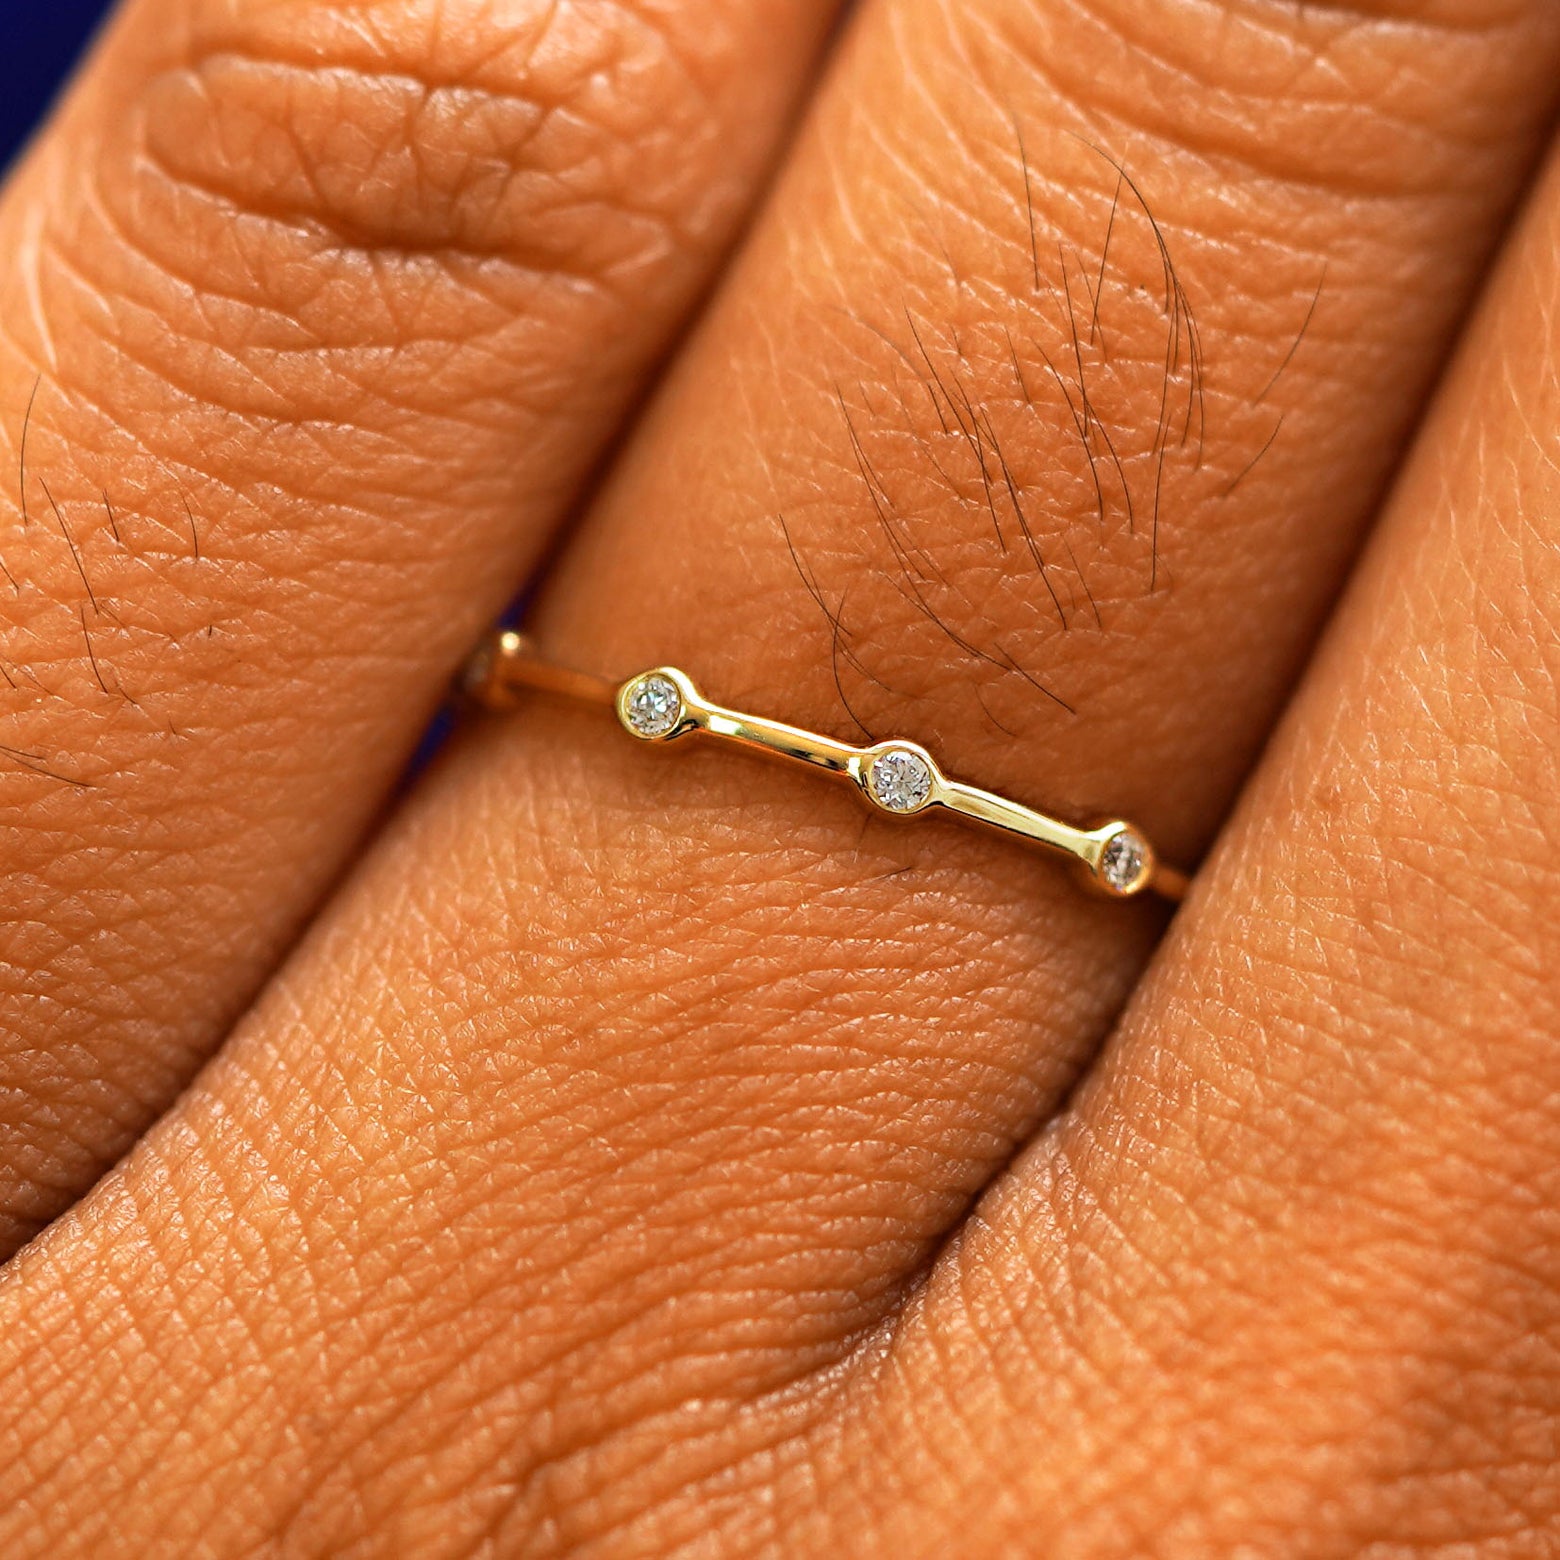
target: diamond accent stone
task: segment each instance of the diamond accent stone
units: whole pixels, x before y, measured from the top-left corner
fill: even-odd
[[[1119,894],[1129,894],[1139,887],[1148,865],[1148,849],[1145,841],[1132,830],[1123,830],[1115,835],[1107,842],[1101,857],[1099,872],[1101,879],[1112,892]]]
[[[888,811],[906,814],[919,810],[928,800],[932,786],[932,773],[926,761],[914,751],[894,749],[876,756],[871,765],[868,778],[871,795],[878,804]]]
[[[627,723],[636,735],[647,739],[665,736],[678,725],[683,716],[683,700],[677,685],[664,675],[650,674],[637,680],[624,699],[624,710]]]

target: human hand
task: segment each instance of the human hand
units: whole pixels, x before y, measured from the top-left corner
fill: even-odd
[[[821,85],[811,63],[832,18],[819,0],[636,0],[624,5],[135,0],[7,191],[0,215],[0,414],[17,480],[4,497],[6,926],[1,1181],[10,1261],[0,1288],[5,1555],[472,1555],[1547,1555],[1556,1545],[1556,832],[1557,175],[1540,179],[1500,271],[1486,267],[1554,109],[1560,13],[1542,0],[1387,0],[1347,8],[1135,0],[865,0]],[[675,661],[724,699],[843,736],[915,736],[960,774],[1066,815],[1136,818],[1173,860],[1213,854],[1166,941],[1159,911],[1088,900],[1053,864],[953,826],[892,827],[816,781],[724,752],[644,753],[600,716],[544,702],[470,728],[355,855],[463,652],[559,535],[533,625],[562,660],[618,674]],[[565,521],[718,263],[802,95],[807,116],[736,260],[577,523]],[[1472,297],[1485,295],[1407,466],[1398,457]],[[1338,587],[1390,480],[1394,495],[1346,601]],[[1272,728],[1329,612],[1328,634],[1275,738]]]

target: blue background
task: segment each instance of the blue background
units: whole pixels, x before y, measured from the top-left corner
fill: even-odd
[[[8,164],[52,99],[67,72],[107,8],[106,0],[0,0],[0,167]]]

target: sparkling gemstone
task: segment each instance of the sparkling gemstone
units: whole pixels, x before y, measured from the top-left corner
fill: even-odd
[[[929,766],[921,756],[911,751],[896,749],[879,755],[872,763],[869,773],[869,785],[873,798],[886,810],[898,813],[913,813],[926,803],[932,787],[932,775]]]
[[[1141,837],[1128,829],[1111,837],[1105,846],[1100,863],[1100,875],[1105,884],[1115,893],[1126,894],[1138,887],[1147,865],[1147,846]]]
[[[646,738],[660,737],[672,731],[681,720],[683,711],[682,697],[675,683],[663,675],[653,674],[640,678],[631,688],[625,701],[625,711],[628,724],[637,735]]]

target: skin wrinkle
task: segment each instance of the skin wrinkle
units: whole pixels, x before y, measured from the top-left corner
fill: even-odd
[[[1098,153],[1117,174],[1097,258],[1058,242],[1060,286],[1044,277],[1028,154],[1018,129],[1018,168],[1036,293],[1066,317],[1055,351],[1070,368],[1066,379],[1043,343],[1029,338],[1068,407],[1096,500],[1096,530],[1088,531],[1066,515],[1046,514],[1046,535],[1057,535],[1073,570],[1062,581],[1082,591],[1098,630],[1106,628],[1099,597],[1076,553],[1085,539],[1098,550],[1108,523],[1134,537],[1139,507],[1150,516],[1147,594],[1159,589],[1159,518],[1166,461],[1185,460],[1193,474],[1201,468],[1206,426],[1204,371],[1195,317],[1162,229],[1128,171],[1102,150]],[[1011,566],[1026,558],[1064,633],[1076,626],[1060,597],[1027,503],[1029,489],[992,422],[994,409],[1013,403],[972,397],[964,381],[991,382],[991,368],[971,361],[956,332],[929,348],[930,328],[906,307],[902,312],[913,348],[853,311],[846,316],[888,347],[930,404],[942,434],[919,425],[894,374],[895,396],[906,418],[897,428],[943,490],[933,542],[917,540],[905,515],[925,505],[900,506],[865,441],[881,442],[889,431],[863,384],[856,397],[869,419],[864,432],[840,386],[834,387],[853,460],[890,558],[873,563],[875,573],[892,567],[894,589],[945,636],[968,675],[971,662],[989,665],[1003,682],[1018,677],[1071,715],[1074,707],[1000,642],[984,645],[954,624],[978,623],[980,614],[956,587],[946,519],[949,502],[966,511],[983,500],[996,548],[1008,555],[1007,527],[1016,527],[1022,545]],[[1130,382],[1107,420],[1099,414],[1089,388],[1089,374],[1104,375],[1112,389],[1119,384],[1119,361],[1110,358],[1102,319],[1111,249],[1128,247],[1131,226],[1119,207],[1124,188],[1146,222],[1159,265],[1166,338],[1159,390]],[[869,741],[887,730],[863,718],[845,685],[842,664],[858,679],[892,695],[893,685],[882,669],[871,667],[829,597],[844,599],[782,518],[779,528],[800,580],[829,626],[831,663],[840,706]],[[1112,419],[1127,430],[1150,426],[1151,503],[1135,501],[1130,476],[1108,426]],[[1041,416],[1025,379],[1011,327],[1003,328],[1020,410]],[[1320,281],[1300,330],[1266,385],[1269,394],[1293,363],[1321,299]],[[1112,278],[1114,295],[1125,304],[1151,295],[1133,271]],[[1082,274],[1089,305],[1086,322],[1078,319],[1068,262]],[[1254,469],[1277,439],[1277,427],[1225,493]],[[1122,493],[1108,502],[1100,463],[1107,462]],[[975,691],[994,729],[1006,730],[976,682]],[[1041,660],[1044,644],[1025,638],[1033,662]],[[1058,320],[1041,315],[1035,324],[1057,332]],[[863,563],[859,551],[850,559],[853,575]],[[971,473],[980,490],[973,501],[968,484]],[[1150,400],[1133,414],[1134,396]]]
[[[512,226],[506,242],[477,238],[496,214],[514,206],[517,179],[541,184],[539,174],[519,171],[548,161],[531,149],[557,122],[578,133],[571,96],[544,90],[540,97],[505,88],[522,70],[518,56],[529,56],[525,68],[555,88],[562,83],[557,68],[572,45],[588,37],[596,51],[595,68],[583,59],[570,61],[570,93],[579,92],[623,115],[633,109],[633,93],[603,94],[615,73],[643,74],[646,41],[655,38],[661,62],[683,71],[677,85],[687,90],[694,119],[716,106],[668,30],[656,26],[646,6],[623,6],[593,15],[587,28],[571,8],[566,21],[556,6],[534,21],[528,42],[494,36],[493,49],[506,55],[506,67],[484,82],[480,62],[467,60],[459,73],[436,71],[438,43],[430,43],[430,60],[404,59],[387,66],[382,48],[371,46],[354,60],[337,53],[327,62],[291,49],[285,36],[260,49],[252,33],[243,43],[221,34],[193,44],[185,59],[163,79],[170,88],[187,79],[201,92],[235,66],[242,77],[281,74],[299,86],[357,87],[354,96],[373,114],[409,92],[418,104],[409,114],[405,150],[415,158],[426,141],[415,133],[418,120],[458,121],[476,107],[491,121],[494,109],[514,108],[528,122],[521,138],[505,145],[501,159],[485,149],[473,163],[472,176],[479,179],[484,165],[505,182],[478,202],[475,189],[441,176],[437,186],[450,223],[449,237],[397,240],[379,228],[366,232],[342,215],[329,214],[342,204],[321,182],[329,173],[349,202],[356,197],[339,167],[309,154],[295,130],[290,134],[304,188],[316,198],[306,225],[336,233],[345,248],[364,248],[376,257],[454,252],[515,263],[518,230]],[[534,269],[547,276],[574,275],[595,285],[611,279],[611,268],[597,264],[573,268],[557,253],[539,256]],[[663,210],[639,209],[659,237],[669,236],[689,211],[672,200]],[[241,209],[264,212],[275,196],[273,191],[243,190]],[[370,142],[369,188],[392,149],[381,139]],[[599,126],[622,138],[624,154],[647,126]],[[283,221],[303,216],[307,208],[270,204],[269,214]],[[213,157],[210,165],[221,174],[245,165],[245,158]],[[178,178],[217,193],[181,164]],[[167,150],[186,164],[192,149],[171,141]],[[613,214],[635,215],[635,191]],[[562,26],[569,41],[555,47],[549,39]],[[554,180],[560,193],[578,180],[577,169],[568,181]],[[474,230],[468,242],[457,237],[458,228]],[[688,233],[679,242],[690,245],[701,235]],[[287,96],[268,83],[268,96]]]
[[[1420,1065],[1427,1065],[1431,1056],[1435,1056],[1445,1068],[1445,1056],[1448,1055],[1443,1047],[1437,1048],[1437,1028],[1417,1023],[1405,1026],[1398,1022],[1395,1015],[1388,1011],[1382,1028],[1389,1034],[1411,1034],[1415,1038],[1412,1047],[1407,1048],[1410,1058],[1420,1058],[1421,1053],[1430,1053],[1426,1055]],[[1296,1103],[1304,1103],[1307,1097],[1305,1089],[1296,1091],[1284,1089],[1285,1097],[1281,1104],[1278,1100],[1271,1100],[1265,1115],[1258,1108],[1252,1111],[1240,1112],[1240,1114],[1250,1115],[1251,1119],[1273,1120],[1281,1118],[1283,1105],[1292,1110]],[[1414,903],[1436,903],[1446,899],[1447,895],[1435,895],[1434,899],[1425,895],[1415,895],[1411,890],[1389,896],[1395,901],[1387,912],[1393,916],[1399,913],[1398,908],[1400,902],[1410,906]],[[1268,1052],[1264,1060],[1264,1073],[1270,1070],[1280,1076],[1285,1076],[1285,1063],[1281,1056],[1275,1056],[1275,1048],[1271,1043],[1276,1037],[1270,1026]],[[1434,1082],[1438,1084],[1437,1094],[1450,1100],[1460,1096],[1454,1079],[1442,1075]],[[1246,929],[1245,939],[1236,938],[1236,945],[1255,945],[1259,948],[1264,936],[1264,928],[1254,924]],[[1368,997],[1368,987],[1360,986],[1359,995],[1352,991],[1345,992],[1337,1001],[1337,1005],[1345,1009],[1355,1005],[1361,996]],[[1457,1178],[1457,1156],[1453,1155],[1450,1163],[1431,1147],[1432,1157],[1431,1164],[1442,1165],[1454,1171],[1454,1179]],[[1453,944],[1459,943],[1443,924],[1437,927],[1437,947],[1445,948],[1450,940]],[[1438,1246],[1431,1231],[1422,1235],[1417,1231],[1412,1231],[1419,1240],[1424,1240],[1428,1251],[1438,1251]],[[1423,973],[1416,979],[1415,974],[1415,959],[1410,958],[1407,974],[1408,981],[1415,981],[1414,989],[1423,986]],[[1479,1176],[1487,1187],[1484,1194],[1490,1201],[1501,1201],[1498,1187],[1488,1187],[1488,1176]],[[1382,957],[1389,970],[1400,960],[1397,952],[1384,950]],[[1307,1022],[1307,1008],[1301,1008],[1288,1018],[1290,1023],[1300,1023]],[[1465,665],[1477,666],[1477,660],[1466,663],[1458,655],[1452,654],[1445,658],[1450,665],[1460,666]],[[1461,1030],[1455,1019],[1453,1024],[1448,1026],[1441,1032],[1446,1039],[1451,1039]],[[1319,969],[1328,976],[1327,984],[1334,987],[1338,980],[1324,963]],[[1426,710],[1427,718],[1445,725],[1445,719],[1433,710]],[[1360,714],[1357,710],[1348,726],[1353,730],[1360,730]],[[1216,1031],[1225,1031],[1225,1026],[1218,1022],[1218,1017],[1215,1013],[1211,1018],[1212,1027]],[[1324,1109],[1324,1095],[1318,1094],[1312,1102],[1317,1110]],[[1432,786],[1435,795],[1445,797],[1448,790],[1445,786]],[[1353,972],[1358,960],[1350,957],[1346,963],[1349,971]],[[1228,1113],[1230,1122],[1234,1123],[1237,1113],[1233,1103]],[[1218,1153],[1211,1157],[1217,1161],[1226,1161],[1228,1154]],[[1360,886],[1368,897],[1373,886],[1363,882]],[[1301,1182],[1309,1178],[1305,1168],[1301,1166]],[[1506,1123],[1507,1128],[1516,1128],[1518,1122],[1514,1119]],[[1350,972],[1347,979],[1357,984],[1359,979]],[[1486,577],[1503,577],[1510,580],[1510,572],[1505,573]],[[1296,1046],[1292,1049],[1301,1054],[1307,1047]],[[1390,831],[1393,839],[1401,838],[1394,828]],[[1345,778],[1345,783],[1354,782],[1354,774]],[[1302,965],[1299,970],[1303,979],[1307,972]],[[1445,961],[1438,961],[1441,969],[1445,970]],[[1453,777],[1450,784],[1455,790],[1455,781]],[[1518,592],[1518,602],[1525,598]],[[1427,1491],[1420,1490],[1421,1500]],[[1291,1084],[1293,1080],[1291,1075],[1286,1081]],[[1435,684],[1433,679],[1430,687],[1434,690]],[[1397,1245],[1402,1246],[1401,1235]],[[1479,1226],[1474,1224],[1473,1228],[1476,1232]],[[1388,788],[1388,798],[1393,790]],[[1499,1028],[1499,1020],[1496,1020],[1496,1028]],[[1460,586],[1467,580],[1460,580]],[[1452,729],[1455,729],[1455,722],[1452,722]],[[1421,658],[1421,668],[1423,668],[1423,658]],[[1273,925],[1270,919],[1267,925]],[[1502,1135],[1502,1143],[1506,1139]],[[1248,1100],[1248,1105],[1254,1102]],[[1467,513],[1473,513],[1472,509]],[[1473,1060],[1477,1061],[1476,1055]]]
[[[80,554],[76,550],[67,528],[61,518],[61,528],[66,535],[66,539],[72,548],[72,553],[76,563],[83,579],[83,584],[90,596],[90,591],[92,591],[92,587],[90,587],[90,580],[86,578],[86,574],[81,566]],[[192,528],[192,537],[195,544],[195,552],[197,552],[197,563],[198,561],[198,536],[193,529],[193,516],[190,514],[186,496],[181,495],[181,501],[186,512],[187,517]],[[25,430],[30,422],[31,404],[28,410],[28,420],[23,423],[23,438],[25,438]],[[34,398],[36,398],[36,390],[34,390]],[[23,518],[23,524],[28,523]]]
[[[313,243],[322,255],[340,259],[365,258],[377,267],[390,263],[411,267],[424,262],[436,262],[453,278],[462,265],[516,272],[550,282],[562,280],[607,294],[608,274],[583,263],[574,269],[556,257],[539,257],[529,261],[515,257],[512,244],[505,241],[394,242],[355,228],[342,219],[323,218],[298,205],[290,207],[268,199],[240,201],[216,184],[204,182],[187,169],[180,169],[155,148],[145,152],[145,166],[185,192],[199,193],[238,218],[260,218]]]
[[[1255,174],[1301,189],[1312,180],[1332,192],[1356,197],[1397,199],[1404,192],[1401,175],[1385,181],[1367,176],[1370,147],[1350,146],[1346,157],[1334,155],[1326,140],[1278,144],[1260,131],[1261,115],[1240,112],[1246,102],[1261,95],[1263,65],[1287,72],[1270,82],[1270,99],[1285,103],[1297,95],[1293,73],[1347,50],[1347,59],[1387,86],[1388,99],[1422,71],[1424,43],[1406,37],[1394,24],[1324,24],[1319,37],[1294,28],[1294,16],[1274,16],[1270,26],[1257,25],[1270,46],[1254,57],[1247,54],[1240,95],[1230,92],[1227,74],[1216,79],[1188,78],[1144,101],[1128,94],[1147,47],[1167,50],[1157,62],[1161,68],[1191,70],[1232,54],[1230,38],[1188,28],[1183,34],[1172,28],[1146,41],[1133,32],[1133,0],[1069,2],[1069,8],[1109,34],[1110,43],[1099,47],[1132,68],[1094,73],[1092,94],[1080,93],[1070,60],[1095,56],[1083,48],[1070,55],[1029,49],[1025,61],[1068,98],[1091,98],[1095,113],[1112,126],[1151,131],[1159,140],[1182,141],[1201,156],[1218,159],[1228,172]],[[1421,142],[1417,162],[1467,168],[1469,181],[1476,177],[1466,152],[1480,146],[1465,125],[1448,120],[1445,102],[1428,114],[1421,93],[1417,118],[1399,121],[1384,114],[1382,128],[1394,127]],[[1529,4],[1488,26],[1463,30],[1430,24],[1440,47],[1458,47],[1476,56],[1503,43],[1503,37],[1532,16]],[[1188,7],[1188,16],[1200,14],[1230,25],[1229,8],[1221,3]],[[1320,100],[1333,102],[1374,95],[1357,80]],[[1195,40],[1179,60],[1169,57],[1167,45],[1180,35]],[[1197,112],[1195,136],[1188,135],[1187,114],[1167,110],[1170,104]],[[1022,48],[1022,38],[1006,35],[996,41],[999,48]],[[1115,110],[1108,99],[1118,91],[1132,111]],[[1165,103],[1167,111],[1153,112],[1155,102]],[[1110,20],[1112,10],[1122,13],[1119,23]]]
[[[339,347],[315,338],[295,344],[279,355],[284,362],[289,358],[315,359],[323,352],[331,353],[334,395],[320,398],[317,420],[324,434],[340,428],[346,418],[355,415],[365,422],[384,392],[372,373],[351,381],[337,364],[345,359],[344,367],[350,367],[353,350],[371,352],[380,375],[383,371],[382,351],[374,338]],[[208,369],[212,358],[218,358],[241,375],[247,385],[259,385],[271,393],[266,404],[246,407],[234,393],[230,379],[223,398],[231,411],[276,421],[278,426],[307,429],[311,418],[299,415],[294,385],[273,386],[260,380],[252,364],[257,350],[252,344],[246,353],[222,351],[214,341],[205,349],[210,355],[202,366]],[[95,210],[129,251],[136,251],[147,263],[151,277],[160,282],[169,277],[161,258],[139,249],[132,236],[123,230],[111,209],[100,206]],[[175,380],[167,364],[139,363],[191,406],[203,405],[207,398],[198,383]],[[406,355],[410,346],[446,346],[441,338],[407,338],[398,321],[388,323],[385,345],[398,355]],[[103,282],[83,269],[73,264],[70,255],[58,254],[55,261],[63,273],[72,275],[83,284],[83,290],[100,295],[107,290]],[[445,267],[442,273],[465,293],[473,293],[466,278]],[[273,310],[267,311],[290,335],[296,333],[297,323]],[[256,306],[256,299],[233,294],[225,300],[248,310]],[[505,306],[496,299],[483,299],[493,305],[495,333],[501,328],[500,312]],[[157,305],[146,306],[145,317],[154,328],[161,320]],[[438,414],[441,420],[456,421],[447,402],[441,402]],[[525,402],[522,384],[513,400],[528,411],[534,408]],[[88,406],[93,405],[84,390],[72,388],[74,396]],[[209,286],[195,302],[204,316]],[[459,343],[466,352],[482,338],[478,336]],[[391,295],[387,288],[375,287],[388,303]],[[345,384],[355,393],[349,398],[340,393]],[[536,396],[533,407],[539,411],[544,397]],[[324,258],[317,250],[311,249],[312,259]],[[418,408],[422,416],[429,415],[426,409]],[[124,305],[137,306],[125,298]],[[386,490],[404,493],[404,488]]]

